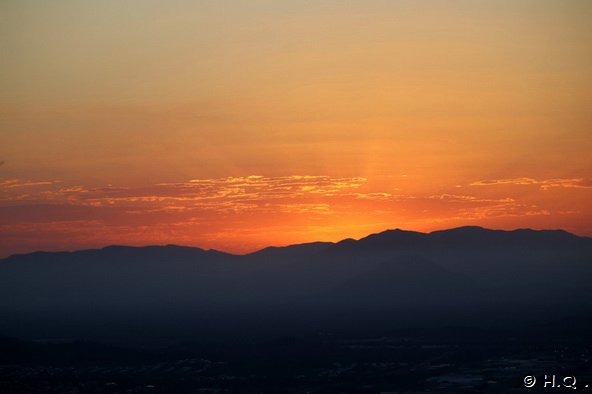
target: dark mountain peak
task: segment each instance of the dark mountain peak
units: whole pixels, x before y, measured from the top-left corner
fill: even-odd
[[[563,250],[576,247],[589,247],[592,243],[592,239],[574,235],[562,230],[542,230],[522,229],[509,231],[489,229],[478,226],[463,226],[455,228],[427,233],[403,230],[398,228],[378,233],[372,234],[357,241],[351,240],[344,240],[335,244],[331,250],[336,253],[379,252],[401,252],[407,250],[415,251],[472,250],[477,250],[481,248],[485,250],[514,248],[514,251],[520,250],[549,249],[557,248]]]
[[[207,250],[196,247],[172,245],[131,246],[119,245],[111,245],[98,249],[87,249],[75,251],[69,251],[47,252],[43,251],[26,254],[16,254],[0,260],[0,261],[21,262],[108,262],[135,261],[147,264],[150,262],[165,262],[173,260],[192,262],[198,260],[215,260],[233,256],[233,255],[211,249]]]
[[[513,238],[526,236],[535,237],[539,237],[544,236],[554,238],[587,238],[585,237],[581,237],[560,229],[550,229],[538,230],[527,228],[523,228],[512,230],[498,230],[490,229],[478,226],[463,226],[455,228],[435,231],[428,234],[433,235],[442,235],[470,236],[474,235],[481,236],[496,236],[513,237]]]
[[[447,242],[473,242],[477,241],[479,242],[502,236],[503,236],[509,232],[501,230],[494,230],[485,228],[478,226],[462,226],[456,228],[434,231],[427,234],[429,239]]]
[[[510,231],[510,232],[518,234],[536,234],[549,236],[553,237],[570,238],[588,238],[586,237],[580,237],[576,235],[561,229],[552,229],[536,230],[528,228],[523,228],[514,230]]]
[[[185,257],[189,258],[206,254],[207,252],[203,249],[195,247],[191,247],[172,245],[133,246],[111,245],[99,250],[91,251],[86,251],[101,258],[110,258],[114,259],[127,258],[135,257],[133,258],[164,257],[170,258]]]
[[[394,229],[389,229],[378,233],[374,233],[360,239],[359,241],[370,239],[374,239],[394,237],[411,236],[418,236],[425,235],[425,233],[400,229],[399,227]]]
[[[489,229],[478,226],[463,226],[455,228],[424,233],[396,228],[369,235],[358,240],[347,238],[335,243],[331,242],[314,242],[282,246],[271,246],[245,255],[245,257],[256,258],[260,257],[273,258],[291,257],[298,258],[314,255],[321,252],[337,252],[348,253],[353,250],[367,251],[372,250],[399,249],[408,247],[416,249],[421,248],[437,247],[437,249],[490,247],[518,245],[541,248],[560,246],[569,247],[577,244],[588,248],[592,243],[592,238],[575,235],[563,230],[536,230],[525,228],[507,231]],[[176,259],[186,258],[190,260],[201,256],[218,257],[233,257],[238,258],[242,256],[211,249],[207,250],[197,247],[168,244],[166,245],[138,246],[112,245],[97,249],[51,252],[42,251],[25,254],[17,254],[0,260],[45,260],[89,258],[102,259],[122,259],[132,257],[139,259],[145,258]]]
[[[205,252],[205,250],[198,247],[184,246],[173,244],[168,244],[166,245],[157,245],[139,246],[117,245],[110,245],[102,248],[99,250],[110,252],[128,251],[139,250],[159,250],[157,249],[173,251],[176,250],[194,251],[198,251]]]
[[[408,244],[417,242],[425,238],[426,234],[418,232],[402,230],[397,228],[393,230],[387,230],[383,232],[372,234],[359,240],[358,244],[367,247],[372,247],[381,248],[386,246],[390,246],[398,244]]]
[[[445,233],[468,234],[482,234],[494,232],[499,230],[495,230],[489,229],[479,226],[462,226],[454,228],[434,231],[429,234]]]
[[[163,261],[174,259],[186,259],[190,261],[197,258],[216,257],[220,258],[233,255],[212,249],[206,250],[198,247],[174,245],[173,243],[167,245],[137,246],[130,246],[112,245],[99,250],[83,251],[93,253],[99,257],[119,259],[124,258],[130,258],[130,257],[149,260],[150,259],[159,259]]]
[[[590,243],[591,239],[584,237],[580,237],[562,230],[537,230],[531,229],[501,230],[496,230],[488,229],[476,226],[466,226],[445,230],[435,231],[428,234],[433,247],[437,245],[441,248],[458,248],[460,247],[469,249],[482,248],[518,248],[523,250],[530,249],[549,249],[558,248],[562,249],[574,247],[579,245],[583,246]]]
[[[255,257],[281,257],[286,255],[290,255],[296,257],[304,254],[315,253],[335,244],[331,242],[312,242],[310,243],[297,244],[285,246],[270,246],[248,254],[246,256]]]

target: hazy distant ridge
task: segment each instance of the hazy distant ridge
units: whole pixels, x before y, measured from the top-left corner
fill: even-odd
[[[218,331],[216,324],[227,325],[233,318],[261,323],[270,320],[277,324],[322,324],[326,316],[338,315],[345,319],[383,322],[391,315],[393,324],[402,312],[408,321],[457,313],[494,318],[496,313],[536,318],[539,311],[548,311],[558,316],[589,312],[592,298],[592,239],[557,230],[538,231],[530,230],[500,231],[474,227],[462,227],[427,234],[400,230],[390,230],[360,239],[329,243],[322,242],[263,249],[247,255],[233,255],[211,250],[170,245],[139,247],[112,246],[101,249],[52,253],[42,252],[12,256],[0,261],[0,312],[7,317],[0,325],[0,331],[13,334],[28,322],[59,327],[90,321],[103,324],[113,331],[110,321],[125,326],[136,324],[139,316],[146,327],[156,324],[183,326]],[[204,322],[202,316],[219,316]]]

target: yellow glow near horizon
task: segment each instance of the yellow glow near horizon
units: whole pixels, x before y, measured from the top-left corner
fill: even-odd
[[[0,253],[95,246],[111,243],[184,243],[241,252],[270,244],[338,239],[396,227],[426,231],[470,223],[499,228],[561,228],[591,236],[592,106],[592,4],[587,1],[354,1],[208,1],[79,2],[63,1],[7,1],[0,4],[0,13],[5,16],[0,35],[0,49],[7,54],[1,65],[0,182]],[[297,175],[309,177],[301,187],[278,195],[276,185]],[[251,175],[261,176],[260,186],[228,186],[223,179],[246,179]],[[205,180],[210,189],[200,191],[183,186],[193,179]],[[338,189],[318,193],[319,182]]]

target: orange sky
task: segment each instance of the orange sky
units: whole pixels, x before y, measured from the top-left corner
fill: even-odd
[[[176,243],[243,253],[271,244],[343,239],[395,227],[425,231],[469,224],[498,228],[563,228],[578,234],[592,235],[592,31],[592,3],[585,0],[475,2],[471,1],[205,1],[59,2],[9,1],[1,3],[0,49],[5,55],[0,68],[0,257],[19,252],[97,247],[115,243],[134,245]]]

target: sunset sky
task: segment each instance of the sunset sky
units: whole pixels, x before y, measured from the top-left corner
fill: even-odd
[[[561,228],[584,236],[592,234],[592,0],[411,1],[379,0],[349,1],[236,0],[52,1],[5,0],[0,7],[0,256],[37,250],[69,250],[110,245],[184,244],[241,253],[272,245],[357,238],[390,228],[426,231],[468,225],[504,229],[525,228]]]

